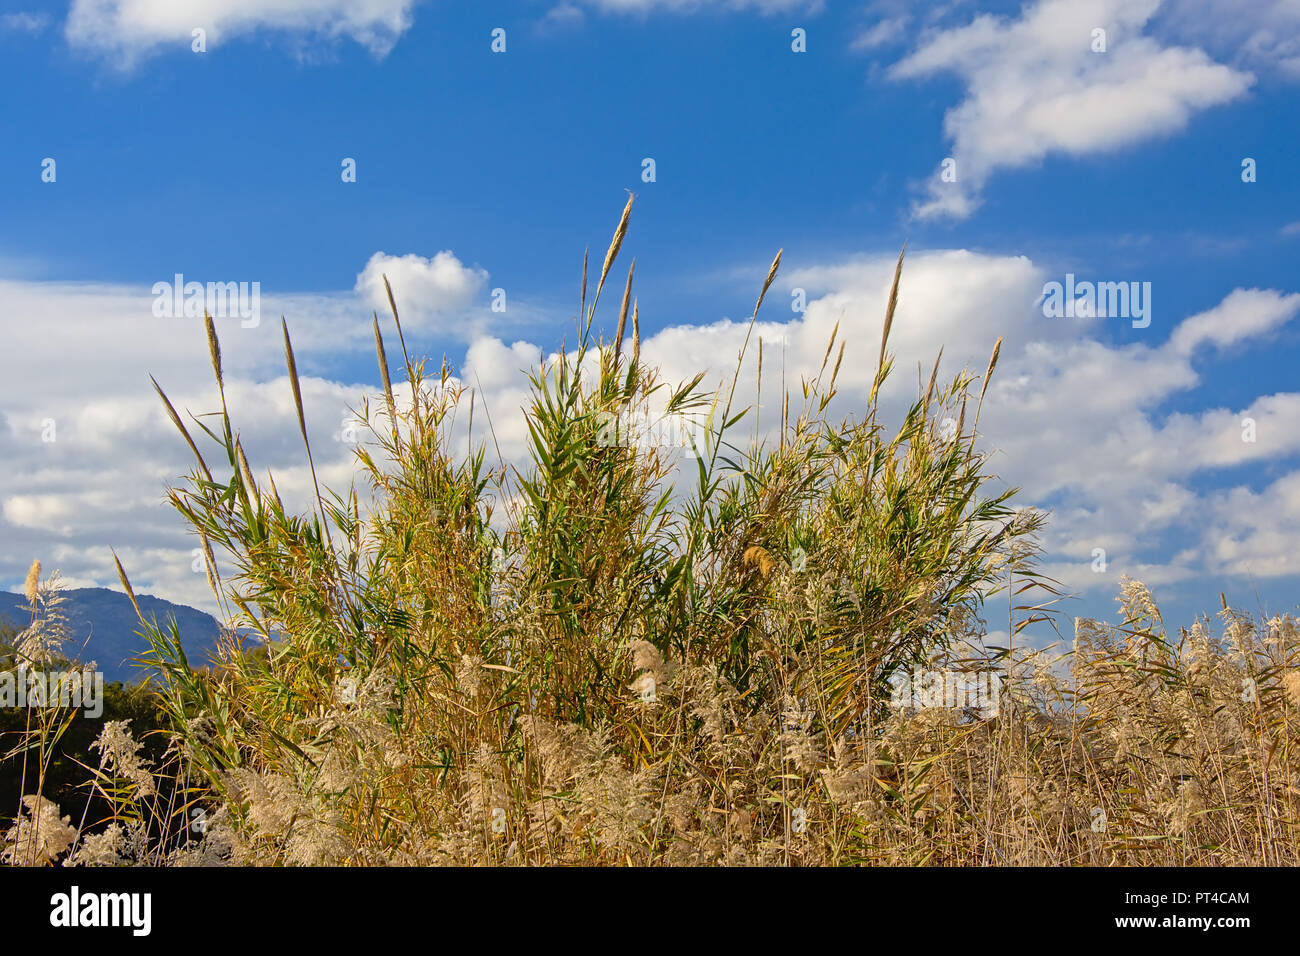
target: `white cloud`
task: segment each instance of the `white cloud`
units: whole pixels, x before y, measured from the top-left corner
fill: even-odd
[[[1300,308],[1300,293],[1284,296],[1257,289],[1239,290],[1233,292],[1216,307],[1185,320],[1176,328],[1170,340],[1169,347],[1181,355],[1191,355],[1201,344],[1210,343],[1222,348],[1244,339],[1256,337],[1276,329],[1290,320]]]
[[[1295,0],[1202,0],[1196,3],[1170,3],[1161,9],[1162,28],[1168,33],[1230,57],[1252,69],[1275,70],[1285,77],[1300,79],[1300,3]]]
[[[1052,508],[1047,534],[1048,571],[1079,592],[1112,592],[1121,573],[1141,577],[1155,587],[1245,568],[1216,557],[1225,540],[1251,550],[1251,574],[1286,574],[1286,535],[1255,533],[1226,519],[1213,533],[1203,520],[1221,493],[1202,489],[1247,477],[1231,469],[1258,468],[1300,458],[1300,391],[1260,395],[1245,406],[1163,414],[1160,409],[1198,389],[1221,350],[1260,345],[1275,330],[1300,316],[1300,294],[1235,289],[1214,307],[1178,322],[1164,344],[1111,345],[1093,338],[1097,324],[1045,319],[1034,304],[1044,273],[1028,259],[949,250],[910,254],[904,269],[899,307],[890,341],[897,369],[884,391],[888,421],[916,394],[917,363],[927,376],[939,345],[945,345],[941,379],[964,367],[983,372],[993,340],[1004,337],[1001,358],[980,421],[980,434],[1002,483],[1022,487],[1021,502]],[[797,399],[800,377],[815,377],[836,322],[847,346],[839,381],[838,413],[860,414],[873,376],[893,258],[868,256],[834,264],[794,269],[778,281],[767,301],[737,386],[738,407],[754,402],[757,342],[764,344],[764,382],[760,419],[767,434],[777,417],[781,374]],[[515,416],[528,397],[521,369],[535,367],[539,348],[485,337],[470,345],[465,377],[491,411],[504,456],[517,462],[524,454],[527,432]],[[707,366],[706,391],[728,386],[748,322],[724,319],[709,324],[668,327],[644,339],[641,354],[670,383],[685,381]],[[803,316],[782,315],[791,288],[805,288],[811,299]],[[1095,547],[1107,550],[1106,573],[1091,570]],[[1254,441],[1243,440],[1243,418],[1254,419]],[[494,370],[475,379],[475,368]]]
[[[49,23],[49,17],[44,13],[21,12],[0,14],[0,33],[9,32],[25,33],[35,35],[43,32]]]
[[[1092,338],[1096,325],[1047,319],[1032,306],[1043,272],[1025,257],[1000,257],[953,250],[908,255],[891,342],[897,370],[884,391],[888,421],[916,394],[917,363],[927,377],[939,344],[945,345],[941,379],[964,367],[982,373],[994,338],[1004,337],[1001,358],[979,423],[984,447],[996,450],[991,466],[1005,484],[1021,487],[1020,502],[1052,509],[1047,535],[1048,571],[1078,591],[1111,592],[1123,572],[1144,578],[1152,585],[1172,584],[1245,567],[1215,558],[1220,537],[1251,548],[1251,572],[1257,575],[1286,573],[1287,536],[1256,534],[1224,517],[1223,530],[1211,534],[1203,521],[1218,493],[1198,489],[1233,479],[1230,470],[1300,459],[1300,392],[1261,395],[1243,408],[1205,408],[1189,413],[1161,414],[1161,407],[1197,389],[1219,350],[1260,344],[1274,330],[1300,316],[1300,294],[1235,289],[1214,307],[1177,324],[1165,344],[1110,345]],[[884,305],[893,266],[892,257],[862,257],[836,265],[795,269],[777,287],[802,286],[817,294],[803,316],[783,321],[775,288],[757,332],[765,342],[763,420],[770,427],[781,404],[775,387],[783,370],[796,397],[800,376],[815,376],[836,321],[847,347],[839,382],[841,412],[860,413],[874,372]],[[644,341],[641,352],[673,382],[688,378],[709,362],[712,388],[727,381],[745,334],[744,321],[668,328]],[[737,390],[743,403],[755,395],[755,356],[752,350]],[[1094,548],[1107,550],[1107,573],[1092,572]],[[1243,441],[1243,418],[1254,419],[1255,441]]]
[[[957,182],[942,182],[937,171],[928,182],[926,198],[913,210],[920,217],[966,217],[978,206],[980,192],[994,171],[1029,166],[1054,153],[1081,155],[1104,152],[1182,130],[1194,113],[1240,98],[1254,82],[1251,74],[1215,62],[1200,49],[1164,45],[1143,33],[1160,0],[1041,0],[1013,20],[982,14],[967,25],[935,32],[890,71],[899,80],[952,72],[966,84],[966,98],[946,114],[944,128],[956,164]],[[1106,30],[1106,52],[1092,50],[1094,28]]]
[[[465,310],[487,282],[488,273],[482,269],[465,267],[451,251],[444,250],[429,258],[413,254],[394,256],[381,252],[375,253],[357,277],[355,289],[372,310],[385,314],[391,310],[383,281],[385,274],[394,290],[394,297],[404,324],[411,328],[440,326],[439,331],[454,331],[458,326],[452,320]]]
[[[1197,348],[1255,345],[1272,330],[1300,315],[1300,295],[1237,289],[1212,309],[1181,321],[1165,344],[1110,346],[1090,339],[1052,343],[1033,341],[1007,352],[990,389],[980,430],[998,451],[997,468],[1007,482],[1021,486],[1030,502],[1058,504],[1048,534],[1049,551],[1077,559],[1070,583],[1078,587],[1111,588],[1120,573],[1148,576],[1153,584],[1220,572],[1224,565],[1213,560],[1214,543],[1203,523],[1214,495],[1194,490],[1193,485],[1222,482],[1233,468],[1285,462],[1300,456],[1300,392],[1258,396],[1245,409],[1211,408],[1160,416],[1162,405],[1199,387],[1203,377],[1196,364],[1213,361],[1215,351]],[[1106,548],[1110,564],[1106,575],[1091,574],[1090,557],[1095,547]],[[1246,440],[1243,418],[1254,418],[1254,441]],[[1279,564],[1260,561],[1254,573]]]
[[[1300,471],[1292,471],[1258,492],[1240,486],[1213,496],[1208,516],[1211,525],[1205,536],[1208,566],[1216,573],[1258,577],[1269,577],[1300,574],[1300,557],[1296,553],[1295,542],[1300,539]]]
[[[166,47],[189,52],[194,29],[205,29],[209,45],[259,32],[274,31],[293,36],[296,40],[350,38],[379,56],[384,56],[411,25],[415,0],[73,0],[65,30],[69,43],[129,66],[141,57]]]
[[[1164,343],[1113,345],[1094,339],[1096,324],[1045,319],[1035,305],[1044,270],[1025,257],[939,249],[909,253],[891,342],[897,368],[884,393],[886,422],[916,395],[917,362],[926,376],[941,342],[945,347],[941,379],[965,366],[982,373],[993,340],[1004,337],[1001,359],[978,426],[1001,481],[1022,487],[1021,503],[1051,506],[1047,570],[1078,591],[1108,592],[1125,571],[1162,585],[1227,574],[1294,575],[1289,552],[1300,531],[1300,477],[1290,476],[1260,490],[1247,477],[1300,460],[1300,392],[1262,394],[1238,408],[1203,407],[1162,415],[1173,399],[1185,406],[1222,350],[1255,346],[1300,313],[1300,295],[1257,290],[1234,290],[1213,308],[1181,320]],[[0,282],[0,316],[11,336],[0,359],[0,537],[0,579],[16,582],[37,555],[79,583],[113,584],[109,545],[116,546],[141,589],[209,608],[204,577],[191,571],[193,542],[163,500],[163,487],[193,465],[151,392],[146,373],[155,372],[178,408],[210,412],[217,404],[199,324],[152,318],[146,296],[113,287]],[[754,402],[758,336],[764,345],[763,431],[777,421],[781,374],[797,400],[800,378],[815,375],[836,322],[846,346],[836,413],[860,415],[874,370],[893,256],[863,256],[836,263],[795,268],[779,278],[768,299],[737,388],[738,407]],[[256,328],[222,327],[231,413],[259,476],[269,466],[286,501],[306,508],[311,488],[273,322]],[[354,473],[352,446],[339,440],[348,407],[357,407],[366,388],[311,374],[312,350],[368,349],[372,283],[359,283],[354,296],[303,296],[290,317],[300,355],[308,422],[322,484],[344,488]],[[520,411],[530,400],[525,370],[536,367],[541,348],[481,332],[468,345],[459,376],[477,392],[475,434],[487,441],[488,418],[504,458],[522,464],[528,436]],[[669,327],[645,337],[641,354],[674,385],[707,366],[706,389],[728,384],[748,323],[724,319],[702,325]],[[406,281],[456,302],[477,280],[449,254],[414,260],[395,289],[405,312]],[[801,316],[787,310],[795,286],[808,291],[808,308]],[[1095,547],[1107,551],[1107,573],[1090,570]],[[327,313],[314,334],[297,317],[321,312]],[[57,422],[57,442],[41,442],[44,420]],[[1244,417],[1254,418],[1255,441],[1242,441]]]
[[[218,405],[200,318],[155,317],[150,286],[0,280],[0,323],[5,328],[6,348],[0,351],[0,459],[7,464],[0,478],[0,581],[14,577],[18,566],[38,556],[79,584],[111,585],[114,579],[108,547],[116,546],[139,588],[207,608],[205,576],[191,573],[190,542],[178,517],[164,503],[164,487],[194,465],[153,391],[148,376],[155,375],[181,414],[210,412]],[[391,337],[391,322],[379,272],[388,271],[404,316],[408,346],[422,351],[433,333],[464,339],[485,326],[484,307],[473,302],[487,272],[462,266],[450,251],[430,257],[374,255],[363,269],[352,292],[261,295],[261,323],[246,328],[238,318],[217,318],[231,412],[255,469],[273,468],[282,497],[306,507],[310,486],[284,369],[278,316],[287,316],[297,356],[317,467],[323,481],[344,487],[352,474],[352,445],[339,440],[348,408],[357,408],[365,391],[360,385],[330,381],[316,373],[321,363],[356,353],[373,363],[371,311],[378,310]],[[512,303],[512,321],[532,311],[526,303]],[[193,424],[190,429],[205,452],[207,441]]]
[[[193,541],[179,516],[165,502],[165,488],[195,467],[195,462],[146,380],[128,378],[90,392],[67,383],[34,396],[17,396],[5,389],[0,424],[0,450],[8,469],[0,486],[0,531],[7,545],[0,561],[0,578],[12,578],[18,565],[37,557],[81,583],[109,586],[114,580],[110,548],[116,548],[140,590],[203,607],[212,605],[203,574],[191,571]],[[234,421],[256,474],[271,468],[285,503],[302,510],[308,506],[311,486],[287,379],[282,376],[263,383],[228,373],[225,386]],[[323,483],[344,487],[353,472],[351,445],[337,439],[347,409],[360,403],[363,388],[303,375],[302,388],[317,469]],[[161,382],[214,471],[222,469],[214,446],[188,416],[220,408],[201,340],[192,342],[189,357],[172,365],[156,364]],[[59,358],[47,352],[27,359],[45,370]],[[49,421],[56,425],[52,437],[45,429]]]
[[[851,48],[855,50],[868,50],[892,44],[902,38],[906,31],[907,21],[905,17],[883,18],[869,28],[860,32],[851,43]]]

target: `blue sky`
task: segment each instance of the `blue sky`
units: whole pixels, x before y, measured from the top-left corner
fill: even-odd
[[[148,388],[147,371],[195,412],[212,406],[199,324],[150,314],[151,286],[182,272],[188,280],[260,282],[264,319],[256,329],[219,319],[250,446],[290,489],[303,477],[284,411],[275,321],[283,311],[294,331],[324,448],[376,373],[366,338],[380,270],[411,305],[414,345],[473,378],[500,420],[520,405],[521,368],[572,330],[583,248],[601,254],[630,188],[637,197],[629,241],[648,352],[674,377],[726,369],[737,332],[776,248],[787,250],[763,331],[768,342],[784,342],[791,374],[818,359],[834,320],[862,347],[859,365],[869,375],[892,258],[909,243],[896,345],[902,370],[944,355],[980,371],[997,336],[1006,343],[984,430],[999,475],[1026,488],[1024,502],[1054,510],[1047,564],[1078,596],[1069,613],[1108,615],[1120,573],[1147,579],[1176,624],[1218,606],[1218,592],[1273,613],[1294,609],[1300,563],[1291,546],[1300,530],[1300,274],[1300,6],[1292,0],[977,3],[613,0],[462,4],[400,0],[86,0],[14,3],[1,15],[0,286],[0,451],[17,466],[0,479],[0,585],[14,586],[36,555],[77,584],[112,584],[108,546],[116,546],[142,589],[207,607],[181,523],[161,505],[162,482],[189,466]],[[1150,282],[1153,321],[1047,319],[1035,302],[1044,282],[1081,279]],[[351,472],[344,442],[324,470],[341,484]],[[807,290],[808,312],[791,312],[792,288]],[[341,161],[356,159],[357,182],[342,182]],[[488,308],[495,288],[507,293],[504,315]],[[1093,571],[1094,547],[1107,549],[1107,571]],[[806,30],[806,53],[791,50],[793,29]],[[491,51],[493,29],[506,30],[506,52]],[[192,51],[194,27],[206,29],[206,51]],[[56,181],[41,181],[44,158],[56,160]],[[1256,161],[1256,182],[1241,180],[1246,157]],[[1245,417],[1256,421],[1256,441],[1242,441]],[[655,160],[655,182],[642,181],[644,158]],[[951,156],[958,181],[938,175]]]

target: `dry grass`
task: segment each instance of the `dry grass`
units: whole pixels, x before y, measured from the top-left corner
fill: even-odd
[[[449,446],[452,421],[471,402],[444,366],[434,381],[402,350],[411,397],[394,395],[378,319],[374,330],[384,389],[382,408],[359,410],[372,436],[358,451],[376,506],[363,512],[357,492],[319,492],[312,515],[286,513],[273,484],[257,487],[222,398],[221,428],[204,429],[225,460],[210,467],[169,402],[166,408],[199,462],[171,500],[210,550],[220,549],[235,573],[211,581],[231,624],[262,635],[267,654],[243,654],[232,640],[216,672],[191,669],[174,630],[145,621],[178,759],[169,769],[138,767],[116,727],[99,778],[122,798],[116,829],[81,840],[78,861],[259,864],[942,865],[1287,864],[1297,862],[1297,641],[1292,618],[1258,622],[1231,609],[1170,636],[1145,588],[1125,582],[1120,626],[1079,621],[1070,655],[982,647],[985,604],[1001,590],[1013,633],[1051,619],[1052,584],[1034,574],[1035,536],[1044,516],[1011,508],[1010,492],[993,494],[966,401],[977,379],[965,371],[945,386],[934,375],[894,431],[879,420],[876,396],[891,367],[887,346],[899,279],[891,292],[875,388],[862,419],[827,421],[839,365],[833,336],[819,376],[785,397],[779,440],[738,448],[735,391],[703,396],[697,380],[672,389],[641,365],[635,302],[632,351],[592,339],[596,303],[628,228],[629,200],[588,306],[585,262],[577,349],[554,356],[532,377],[530,466],[488,469],[482,447],[458,456]],[[601,423],[652,398],[670,413],[708,417],[697,468],[678,472],[669,453],[604,441]],[[917,667],[994,670],[1006,676],[996,717],[962,707],[893,707],[890,680]],[[148,772],[182,774],[193,799],[143,815]],[[305,443],[306,429],[287,327],[286,354]],[[617,324],[624,329],[632,291],[630,270]],[[219,345],[209,323],[214,370],[221,382]],[[33,837],[16,826],[9,842],[20,849]],[[25,859],[52,859],[33,844]]]

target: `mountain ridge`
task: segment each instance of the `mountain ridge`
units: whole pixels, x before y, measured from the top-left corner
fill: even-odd
[[[68,620],[69,637],[63,649],[66,656],[83,661],[95,661],[107,681],[136,682],[144,676],[144,669],[130,662],[148,649],[148,641],[137,632],[141,625],[130,600],[124,593],[105,588],[68,588],[60,592],[64,598],[63,608]],[[143,615],[165,625],[169,617],[175,617],[184,649],[193,667],[207,663],[217,644],[221,627],[213,616],[197,609],[148,594],[137,594]],[[0,590],[0,618],[22,630],[29,620],[25,596]]]

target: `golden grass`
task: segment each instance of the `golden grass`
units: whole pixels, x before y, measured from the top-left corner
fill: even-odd
[[[372,436],[357,452],[376,505],[363,515],[356,494],[318,491],[312,515],[288,514],[274,489],[259,491],[223,404],[223,434],[208,431],[229,465],[215,478],[164,395],[166,407],[200,465],[170,496],[179,512],[234,572],[212,582],[231,624],[263,636],[266,654],[243,653],[232,639],[214,672],[189,666],[174,628],[143,622],[173,733],[186,802],[142,813],[149,792],[117,727],[97,785],[120,801],[116,835],[84,833],[78,862],[141,861],[133,846],[151,846],[146,862],[263,864],[718,865],[1192,865],[1296,863],[1300,792],[1297,758],[1298,641],[1292,617],[1259,622],[1231,608],[1170,635],[1147,589],[1125,581],[1119,625],[1078,621],[1069,653],[982,647],[983,614],[1000,591],[1013,637],[1052,620],[1053,585],[1033,569],[1042,514],[1011,507],[1012,492],[987,493],[986,457],[964,419],[974,375],[938,382],[938,365],[895,431],[882,424],[875,398],[892,365],[887,350],[903,258],[889,296],[872,399],[862,419],[826,420],[844,348],[792,402],[784,384],[778,441],[737,447],[733,401],[748,334],[726,397],[699,394],[700,379],[671,388],[640,362],[638,314],[630,270],[612,344],[590,341],[598,297],[628,231],[630,198],[606,254],[590,309],[584,256],[578,352],[556,354],[532,375],[529,466],[487,468],[483,447],[451,451],[451,423],[466,394],[443,363],[436,386],[402,349],[413,401],[396,405],[378,318],[374,326],[383,408],[359,410]],[[653,394],[672,412],[709,421],[697,466],[678,472],[669,453],[600,441],[603,417],[639,407]],[[996,715],[963,706],[897,707],[890,683],[918,668],[998,672],[1004,681]],[[284,344],[304,443],[307,429],[287,327]],[[630,301],[634,330],[628,362],[620,349]],[[976,415],[1000,355],[998,341],[981,382]],[[764,282],[749,331],[780,266],[778,253]],[[600,370],[593,383],[576,371],[589,358]],[[187,826],[199,807],[209,821],[201,834]],[[941,434],[945,415],[959,420],[957,435]],[[209,333],[218,379],[220,347]]]

